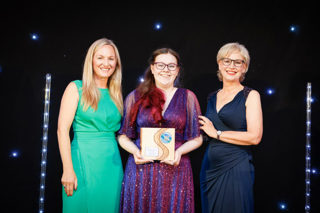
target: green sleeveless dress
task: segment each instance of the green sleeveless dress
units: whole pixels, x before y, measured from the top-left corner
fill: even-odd
[[[88,213],[119,212],[119,202],[121,190],[121,185],[123,177],[123,169],[119,149],[115,136],[115,132],[119,130],[120,126],[121,115],[110,97],[108,89],[100,89],[101,95],[96,112],[90,106],[86,112],[81,104],[82,92],[82,81],[78,80],[73,82],[77,85],[79,93],[79,101],[73,124],[74,137],[71,144],[71,153],[73,165],[78,181],[78,187],[72,196],[67,196],[64,190],[62,190],[63,208],[63,213]]]

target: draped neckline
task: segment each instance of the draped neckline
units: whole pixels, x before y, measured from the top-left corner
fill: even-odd
[[[238,92],[233,98],[233,99],[222,106],[219,110],[218,112],[217,107],[217,95],[220,90],[215,94],[215,105],[214,103],[216,112],[218,115],[221,111],[222,110],[228,105],[233,102],[238,95],[245,90],[244,89],[244,88]]]

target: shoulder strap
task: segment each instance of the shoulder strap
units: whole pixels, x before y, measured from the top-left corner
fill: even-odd
[[[74,82],[76,84],[80,98],[82,95],[82,80],[73,80],[75,81],[71,81]]]
[[[209,101],[215,94],[221,90],[222,89],[219,89],[215,91],[210,93],[207,98],[207,102],[209,102]]]
[[[246,100],[249,94],[253,89],[249,87],[246,86],[245,85],[243,90],[245,99]]]
[[[75,83],[78,89],[78,90],[82,89],[82,80],[74,80],[73,82]]]

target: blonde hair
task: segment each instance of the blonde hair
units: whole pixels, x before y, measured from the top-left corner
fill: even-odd
[[[117,60],[117,64],[114,73],[109,77],[107,85],[111,98],[115,104],[122,116],[123,113],[123,101],[121,84],[122,80],[122,67],[119,53],[117,48],[115,44],[110,40],[106,38],[101,38],[93,43],[88,49],[84,64],[83,70],[83,74],[82,81],[83,79],[82,94],[82,98],[81,102],[85,111],[91,106],[95,110],[97,110],[99,99],[100,101],[100,92],[95,83],[93,76],[93,59],[94,55],[99,48],[105,45],[109,45],[113,47],[116,55]]]
[[[248,51],[245,46],[236,42],[232,43],[228,43],[222,46],[218,52],[217,55],[217,62],[218,64],[220,60],[228,56],[232,53],[235,52],[239,52],[244,59],[244,60],[246,67],[245,73],[242,74],[240,78],[240,82],[241,82],[245,79],[245,75],[248,70],[250,62],[250,56]],[[217,75],[220,81],[222,81],[222,76],[220,72],[220,70],[218,70],[217,73]]]

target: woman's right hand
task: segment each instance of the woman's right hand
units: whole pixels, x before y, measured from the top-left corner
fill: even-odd
[[[68,197],[73,195],[73,190],[77,190],[78,183],[77,182],[77,178],[75,173],[74,170],[69,170],[71,171],[64,171],[61,180],[61,182]]]
[[[143,164],[153,162],[153,160],[148,160],[144,159],[142,155],[141,154],[140,150],[138,150],[133,154],[134,158],[136,164]]]
[[[142,155],[140,150],[130,138],[123,134],[118,136],[118,140],[121,147],[130,153],[134,156],[135,163],[138,164],[143,164],[153,162],[153,160],[148,160],[144,159]]]

